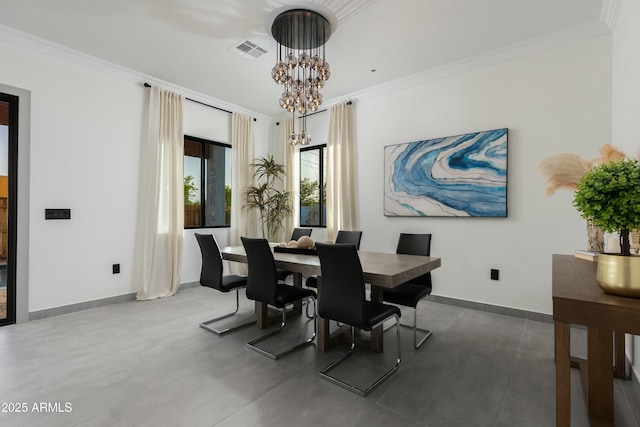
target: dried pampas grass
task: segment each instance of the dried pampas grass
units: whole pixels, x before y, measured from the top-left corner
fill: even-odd
[[[540,170],[545,177],[547,183],[546,194],[550,195],[554,194],[556,190],[562,188],[574,191],[577,187],[583,175],[592,168],[593,164],[577,155],[566,153],[561,153],[549,157],[543,160],[536,166],[536,170]]]
[[[545,178],[547,183],[546,194],[550,195],[554,194],[556,190],[562,188],[575,191],[582,177],[596,164],[614,162],[627,157],[623,152],[609,144],[605,144],[600,150],[600,156],[592,161],[586,160],[576,154],[562,153],[551,156],[543,160],[534,168],[541,171]]]
[[[605,144],[600,150],[600,158],[596,159],[598,163],[604,163],[615,162],[622,159],[626,157],[625,153],[614,147],[609,144]]]

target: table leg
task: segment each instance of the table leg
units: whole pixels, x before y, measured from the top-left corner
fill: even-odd
[[[379,352],[383,352],[383,339],[384,327],[381,325],[371,330],[371,338],[370,347],[372,351]],[[372,302],[383,303],[383,291],[381,287],[375,286],[371,286],[371,295],[370,297]]]
[[[303,284],[303,277],[302,273],[293,272],[293,284],[295,287],[302,288]],[[292,311],[287,313],[287,315],[293,314],[298,315],[302,314],[302,302],[301,300],[296,302],[293,305],[293,309]]]
[[[614,374],[615,378],[622,379],[626,379],[626,365],[625,342],[625,334],[622,332],[618,332],[614,332],[615,348],[615,357]]]
[[[571,423],[571,389],[570,366],[570,324],[563,322],[555,321],[555,354],[556,376],[556,427],[570,427]]]
[[[330,331],[329,326],[329,320],[321,317],[317,315],[317,328],[316,345],[318,351],[325,352],[329,350],[329,343],[330,339],[329,335]],[[319,275],[317,278],[317,286],[316,291],[318,299],[316,300],[318,301],[320,300],[321,286],[321,278]]]
[[[268,309],[268,305],[261,302],[255,301],[256,322],[258,329],[264,329],[269,326]]]
[[[613,377],[612,373],[613,355],[613,331],[610,330],[588,327],[587,336],[588,389],[588,410],[590,415],[607,420],[613,420]]]
[[[275,324],[280,324],[281,320],[281,313],[273,308],[269,309],[268,304],[261,303],[256,301],[255,306],[257,328],[264,329]],[[293,302],[293,309],[288,310],[287,314],[287,318],[290,316],[300,315],[302,312],[302,301]],[[302,273],[294,273],[293,278],[294,286],[302,287]]]

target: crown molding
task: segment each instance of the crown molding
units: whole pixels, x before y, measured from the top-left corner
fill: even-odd
[[[600,19],[607,25],[611,32],[613,32],[615,28],[619,11],[622,4],[623,0],[603,0],[603,2],[600,15]]]
[[[420,72],[392,81],[325,101],[325,105],[332,105],[342,101],[382,96],[393,92],[451,77],[512,60],[611,33],[621,4],[623,0],[604,0],[600,20],[511,45],[482,54]],[[129,81],[141,84],[145,82],[155,86],[159,86],[198,101],[231,111],[247,114],[262,120],[272,121],[272,117],[262,113],[256,112],[172,83],[113,63],[17,30],[7,26],[0,24],[0,42],[19,47]]]
[[[341,96],[340,99],[363,99],[376,97],[454,76],[542,52],[611,33],[610,26],[599,20],[565,30],[552,33],[520,43],[514,44],[482,54],[467,58],[463,60],[437,67],[404,77],[393,81]],[[324,102],[331,105],[336,100],[329,100]],[[617,2],[622,0],[604,0],[606,1]]]
[[[0,42],[44,55],[112,76],[124,80],[141,84],[148,83],[153,86],[158,86],[194,100],[230,111],[247,114],[259,119],[270,121],[271,117],[262,113],[256,112],[172,83],[119,65],[81,52],[20,31],[10,27],[0,24]]]

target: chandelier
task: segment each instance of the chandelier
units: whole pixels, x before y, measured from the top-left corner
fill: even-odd
[[[277,60],[271,74],[274,81],[284,86],[284,90],[279,101],[281,107],[287,111],[291,112],[294,120],[293,131],[288,138],[288,142],[292,145],[300,144],[307,145],[311,142],[311,137],[306,131],[306,115],[311,112],[317,111],[323,100],[321,90],[330,76],[329,64],[325,60],[325,51],[324,46],[331,34],[330,24],[327,19],[315,11],[304,9],[292,9],[279,14],[275,19],[272,25],[271,32],[277,43]],[[300,133],[295,133],[295,118],[296,112],[302,116],[302,129]]]

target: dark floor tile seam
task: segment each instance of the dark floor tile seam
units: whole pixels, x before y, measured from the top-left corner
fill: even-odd
[[[383,394],[375,403],[374,406],[377,406],[395,414],[413,422],[414,422],[422,426],[429,427],[429,425],[421,421],[408,416],[385,405],[378,402],[382,399],[389,393],[392,392],[389,390]]]
[[[503,394],[500,405],[494,425],[494,427],[499,426],[499,423],[503,414],[505,414],[505,403],[507,399],[507,392],[509,387],[513,380],[513,373],[516,365],[517,359],[522,347],[526,329],[528,319],[524,319],[523,324],[518,342],[518,346],[515,352],[512,362],[506,370],[508,376]]]
[[[223,423],[248,407],[254,404],[260,400],[266,398],[270,395],[275,393],[279,393],[278,388],[284,384],[288,383],[290,381],[294,381],[295,377],[291,378],[288,378],[280,382],[275,385],[268,391],[254,398],[246,403],[230,414],[226,417],[211,425],[211,427],[214,427]],[[354,426],[343,426],[346,427],[354,427],[355,423]]]

